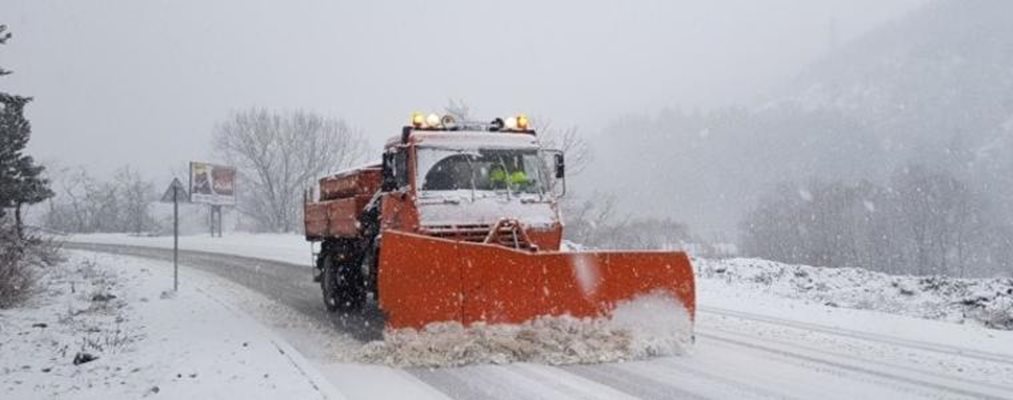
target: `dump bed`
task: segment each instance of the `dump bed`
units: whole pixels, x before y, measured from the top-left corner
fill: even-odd
[[[379,190],[381,177],[381,168],[378,166],[370,166],[342,172],[335,175],[322,178],[319,181],[319,192],[320,200],[330,200],[341,199],[358,196],[371,196]]]
[[[369,166],[341,172],[332,176],[324,177],[319,180],[319,199],[315,201],[311,199],[305,204],[304,217],[305,232],[307,240],[317,241],[332,237],[356,237],[360,235],[359,216],[380,187],[381,171],[380,166]]]

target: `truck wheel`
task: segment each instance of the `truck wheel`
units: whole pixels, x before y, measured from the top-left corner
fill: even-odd
[[[362,286],[362,280],[353,265],[345,264],[335,264],[329,256],[325,262],[321,284],[325,307],[329,312],[342,311],[357,311],[361,309],[365,302],[366,297],[364,288]]]

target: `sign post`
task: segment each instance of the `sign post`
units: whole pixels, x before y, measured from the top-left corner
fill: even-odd
[[[186,190],[178,179],[174,178],[169,187],[161,199],[162,202],[173,202],[173,263],[174,267],[173,274],[173,285],[174,291],[178,291],[178,235],[179,231],[178,204],[180,200],[186,197]]]
[[[174,281],[174,291],[178,291],[178,218],[178,201],[179,195],[177,185],[172,185],[173,199],[173,232],[174,240],[173,253],[174,275],[173,273]]]

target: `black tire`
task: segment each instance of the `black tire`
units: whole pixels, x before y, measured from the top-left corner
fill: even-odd
[[[325,261],[322,269],[323,269],[320,283],[325,307],[328,312],[334,312],[338,310],[340,305],[340,299],[338,294],[336,270],[329,262]]]
[[[321,287],[325,306],[328,312],[344,311],[349,312],[361,310],[366,300],[366,294],[363,286],[364,282],[353,263],[347,263],[339,264],[333,261],[334,257],[332,256],[324,260],[323,271],[321,282]]]

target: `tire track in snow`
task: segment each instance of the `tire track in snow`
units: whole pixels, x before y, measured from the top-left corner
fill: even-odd
[[[905,365],[883,361],[874,357],[860,357],[851,353],[845,353],[804,345],[798,342],[791,342],[786,339],[777,339],[765,336],[749,335],[740,332],[710,327],[703,329],[698,329],[697,334],[702,337],[707,337],[711,331],[727,337],[735,337],[743,341],[762,341],[775,346],[794,349],[811,354],[821,354],[820,358],[829,359],[847,360],[848,362],[865,364],[870,368],[876,368],[887,371],[897,371],[901,370],[923,377],[922,380],[939,381],[950,381],[951,385],[978,386],[989,388],[999,393],[1013,393],[1013,386],[969,379],[964,377]]]
[[[567,388],[575,393],[580,394],[579,398],[623,399],[635,399],[636,398],[627,393],[606,385],[596,382],[566,371],[561,368],[536,364],[522,363],[516,364],[518,372],[535,380]]]
[[[613,388],[586,379],[555,368],[523,363],[516,363],[508,365],[486,365],[438,369],[413,369],[407,370],[422,381],[436,388],[449,396],[457,398],[508,399],[522,398],[529,399],[549,399],[570,398],[593,399],[633,399],[634,397]]]
[[[983,399],[1008,399],[1009,391],[997,394],[984,391],[946,385],[913,377],[869,367],[815,356],[798,351],[746,341],[698,331],[697,337],[723,342],[741,347],[816,364],[875,377],[886,378],[892,381],[909,384],[914,388],[930,388],[936,391],[972,398]]]
[[[706,399],[710,398],[680,387],[679,383],[685,383],[686,379],[691,377],[671,376],[675,382],[668,382],[640,374],[636,374],[612,365],[606,364],[602,365],[577,365],[560,367],[564,370],[584,377],[588,379],[614,388],[636,397],[644,399]]]
[[[743,354],[737,354],[734,359],[714,357],[713,349],[705,347],[702,355],[691,358],[664,358],[633,362],[617,365],[616,368],[640,376],[648,377],[657,382],[674,382],[682,389],[690,391],[704,397],[711,398],[760,399],[809,398],[816,397],[811,395],[793,397],[783,390],[783,386],[775,384],[771,378],[755,372],[766,368],[757,368],[753,365],[744,363]],[[770,362],[767,360],[757,360],[761,362]]]
[[[755,321],[774,325],[791,327],[811,331],[886,344],[905,347],[985,361],[1007,364],[1013,367],[1013,355],[993,353],[947,345],[902,338],[848,329],[803,322],[738,311],[706,306],[699,306],[697,311],[713,314]]]

